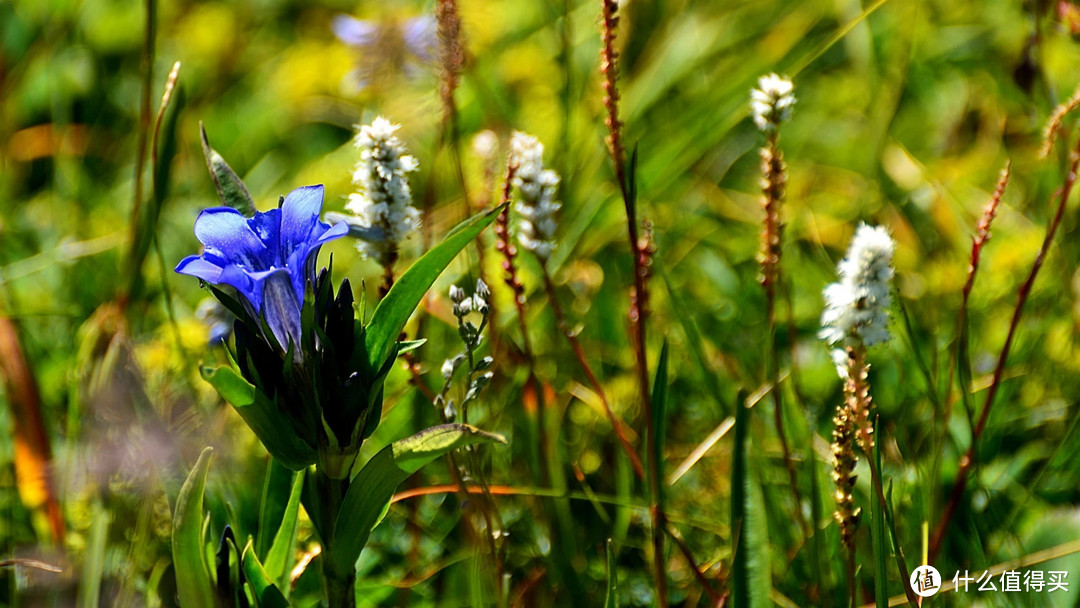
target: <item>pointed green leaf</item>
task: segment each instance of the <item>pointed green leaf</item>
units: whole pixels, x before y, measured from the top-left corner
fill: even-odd
[[[613,542],[610,538],[606,540],[607,574],[607,589],[604,604],[604,608],[618,608],[618,586],[616,566],[616,554]]]
[[[652,462],[656,463],[656,479],[661,481],[657,485],[660,494],[656,497],[662,509],[664,503],[663,498],[665,483],[661,480],[665,480],[663,453],[667,414],[668,378],[668,343],[665,339],[663,343],[655,374],[651,399],[652,413],[652,428],[656,434],[653,446],[655,451]]]
[[[296,472],[284,514],[270,550],[265,561],[265,569],[268,575],[287,596],[290,572],[295,558],[296,536],[301,493],[303,487],[305,471]]]
[[[180,604],[184,606],[213,606],[213,588],[207,562],[203,538],[203,495],[210,458],[213,451],[212,447],[205,447],[201,453],[197,462],[184,483],[179,494],[173,519],[172,550],[177,588]]]
[[[468,219],[451,230],[440,244],[436,245],[406,270],[376,307],[365,330],[365,342],[369,366],[372,371],[380,369],[387,358],[391,356],[392,349],[408,319],[432,284],[462,249],[466,246],[487,226],[495,219],[503,207],[497,207]]]
[[[268,459],[260,506],[258,533],[255,542],[256,555],[265,559],[285,514],[296,472],[289,469],[272,457]]]
[[[463,424],[447,424],[429,428],[412,436],[393,443],[376,454],[360,471],[353,480],[344,499],[333,534],[333,546],[324,558],[329,560],[325,566],[343,576],[351,574],[356,562],[372,530],[382,518],[397,487],[412,474],[428,463],[452,450],[463,446],[489,442],[506,443],[503,437]]]
[[[215,368],[202,367],[200,371],[203,378],[217,389],[222,398],[230,403],[260,440],[269,453],[287,467],[293,470],[300,470],[317,461],[317,451],[297,435],[293,425],[289,424],[288,419],[269,399],[244,379],[232,368],[227,365]]]
[[[254,201],[241,180],[219,153],[210,146],[204,125],[200,121],[200,129],[202,148],[206,162],[220,199],[223,205],[231,207],[248,216],[253,216],[256,210]]]
[[[888,545],[883,506],[875,494],[871,501],[871,539],[874,558],[874,579],[875,601],[877,608],[888,608],[889,602],[887,587],[887,561]],[[872,457],[876,464],[877,470],[881,471],[880,441],[875,441],[872,451]],[[874,437],[879,437],[875,419]]]
[[[745,402],[745,393],[741,391],[736,403],[735,441],[733,450],[731,501],[731,526],[733,542],[733,552],[731,578],[732,604],[735,608],[753,608],[770,606],[771,576],[769,566],[769,551],[764,502],[762,492],[751,471],[749,453],[750,446],[749,433],[750,411]]]
[[[279,589],[270,578],[255,554],[250,538],[243,552],[243,570],[252,589],[257,605],[261,608],[286,608],[292,606]]]

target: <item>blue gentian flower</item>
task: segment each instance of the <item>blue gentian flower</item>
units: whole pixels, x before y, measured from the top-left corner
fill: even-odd
[[[315,263],[320,245],[348,234],[348,224],[342,223],[331,226],[319,220],[324,192],[322,184],[298,188],[287,195],[278,209],[257,213],[249,219],[231,207],[214,207],[202,211],[195,222],[194,233],[205,248],[202,254],[185,258],[175,269],[178,273],[194,276],[215,285],[227,285],[236,289],[244,306],[255,319],[264,318],[277,343],[286,350],[292,342],[296,361],[301,360],[301,314],[307,282],[315,282]]]
[[[338,39],[361,52],[357,68],[349,76],[352,85],[361,90],[384,78],[400,72],[409,77],[419,76],[423,71],[422,67],[435,59],[437,39],[437,25],[435,17],[427,14],[414,17],[401,22],[392,19],[383,21],[363,20],[342,14],[334,17],[331,28]]]

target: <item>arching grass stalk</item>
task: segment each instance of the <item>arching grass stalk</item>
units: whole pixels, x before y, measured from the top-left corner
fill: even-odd
[[[1005,365],[1027,301],[1062,220],[1067,202],[1077,179],[1077,172],[1080,168],[1080,136],[1075,146],[1071,153],[1069,167],[1062,186],[1055,194],[1059,198],[1057,207],[1048,224],[1044,239],[1025,282],[1021,285],[1007,334],[994,370],[981,413],[973,429],[970,446],[960,461],[955,481],[948,501],[933,535],[930,546],[930,561],[941,551],[945,533],[965,492],[970,472],[976,461],[978,441],[984,431],[1004,374]],[[1055,114],[1056,121],[1062,120]]]
[[[633,269],[633,284],[630,296],[629,318],[631,339],[634,351],[644,425],[647,429],[646,452],[649,458],[648,483],[651,508],[653,560],[653,566],[658,605],[662,608],[668,606],[660,489],[658,452],[655,448],[657,439],[653,423],[650,383],[647,356],[645,326],[648,300],[647,285],[649,252],[639,239],[636,206],[636,179],[633,173],[634,161],[630,161],[628,174],[618,110],[619,98],[617,56],[615,46],[618,4],[617,0],[601,0],[602,42],[600,67],[608,133],[606,141],[627,216],[628,242],[631,250]]]

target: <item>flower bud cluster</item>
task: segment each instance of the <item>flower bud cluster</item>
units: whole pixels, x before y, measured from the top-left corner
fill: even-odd
[[[791,80],[773,73],[760,78],[757,87],[751,90],[751,115],[756,126],[764,133],[771,133],[776,131],[780,124],[788,120],[791,114],[791,109],[797,100],[793,92],[794,87]]]
[[[467,369],[464,381],[465,392],[460,402],[463,419],[466,419],[468,404],[477,398],[493,377],[494,360],[491,356],[477,357],[477,351],[483,339],[483,332],[489,321],[491,290],[482,279],[478,279],[473,294],[467,295],[465,290],[455,285],[450,287],[449,296],[453,306],[452,311],[458,322],[458,332],[464,344],[464,351],[444,361],[441,369],[444,385],[440,394],[436,396],[435,405],[440,408],[447,422],[454,421],[458,411],[454,399],[448,396],[453,385],[453,380],[459,369],[463,367]],[[470,318],[474,313],[480,315],[479,324],[475,324]]]

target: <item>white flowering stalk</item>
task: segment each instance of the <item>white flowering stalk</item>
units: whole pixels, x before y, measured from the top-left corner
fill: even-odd
[[[420,226],[421,214],[412,204],[412,197],[406,174],[417,171],[418,161],[407,150],[404,144],[394,133],[401,127],[380,116],[369,125],[360,126],[354,141],[356,147],[362,152],[353,174],[353,181],[358,191],[349,196],[346,208],[356,215],[344,219],[357,229],[350,232],[358,237],[357,248],[364,256],[376,260],[392,277],[392,267],[397,259],[399,244]]]
[[[791,80],[773,73],[759,78],[758,87],[751,90],[751,114],[754,122],[761,131],[767,133],[775,131],[781,124],[790,118],[792,107],[797,101],[793,93],[793,84]]]
[[[840,281],[827,286],[824,292],[825,304],[819,336],[829,344],[840,347],[840,354],[833,357],[847,359],[843,353],[848,348],[865,348],[888,340],[890,336],[888,328],[891,282],[894,272],[892,266],[894,243],[886,229],[862,224],[857,230],[845,257],[838,266]]]
[[[512,136],[510,144],[511,160],[518,165],[512,180],[520,195],[515,207],[521,218],[518,240],[522,247],[533,252],[542,260],[546,260],[554,247],[554,234],[557,228],[555,214],[561,205],[553,200],[560,179],[556,172],[544,168],[543,159],[544,146],[536,137],[516,131]]]

